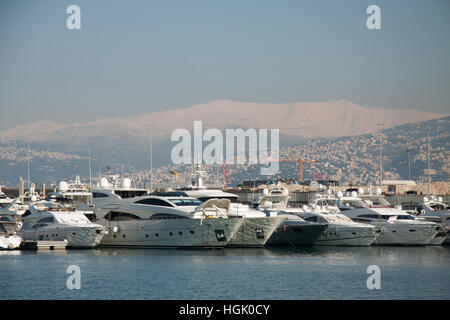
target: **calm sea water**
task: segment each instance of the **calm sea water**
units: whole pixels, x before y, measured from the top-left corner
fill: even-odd
[[[97,249],[92,250],[42,251],[38,252],[24,251],[0,252],[0,299],[258,299],[450,299],[450,247],[437,246],[433,247],[374,247],[356,248],[322,247],[307,248],[198,250]],[[381,289],[368,290],[366,282],[369,276],[366,272],[369,265],[379,265],[381,272]],[[66,273],[69,264],[79,266],[81,273],[81,289],[68,290],[66,283],[70,274]]]

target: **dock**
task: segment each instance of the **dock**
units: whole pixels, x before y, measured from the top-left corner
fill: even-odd
[[[67,240],[59,241],[54,241],[36,240],[37,241],[30,240],[25,240],[27,241],[23,241],[19,248],[21,250],[65,250],[67,246],[68,242]]]

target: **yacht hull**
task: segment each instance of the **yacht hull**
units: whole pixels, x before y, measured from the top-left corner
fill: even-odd
[[[285,222],[286,218],[284,217],[262,217],[258,218],[244,218],[242,225],[239,229],[235,236],[228,242],[227,247],[263,247],[277,228]]]
[[[379,234],[372,245],[383,245],[406,246],[414,246],[429,245],[432,240],[438,233],[436,226],[430,225],[401,224],[398,223],[387,223],[383,225],[378,225],[381,229]]]
[[[67,248],[94,248],[98,246],[105,234],[105,228],[99,225],[91,226],[78,226],[64,225],[64,226],[40,228],[39,230],[26,230],[21,233],[22,239],[36,241],[42,240],[61,241],[68,240]]]
[[[377,236],[374,231],[374,228],[370,226],[364,227],[333,226],[328,226],[324,232],[319,236],[314,245],[323,246],[370,246],[375,240]]]
[[[326,228],[326,224],[312,223],[301,222],[297,223],[298,222],[293,223],[288,221],[276,230],[269,239],[266,244],[268,246],[312,246]]]
[[[109,221],[103,219],[97,222],[103,225],[107,228],[107,234],[103,239],[100,246],[105,247],[155,248],[223,248],[227,243],[236,233],[242,225],[243,219],[219,219],[178,219],[135,221]]]

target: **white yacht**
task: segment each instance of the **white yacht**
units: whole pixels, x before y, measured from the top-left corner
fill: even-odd
[[[289,208],[287,205],[289,197],[287,190],[277,188],[261,198],[258,207],[263,209],[268,206],[275,210],[279,210],[279,214],[293,214],[309,223],[319,224],[325,226],[314,243],[316,245],[351,246],[369,246],[375,239],[377,235],[374,227],[354,222],[349,218],[338,213],[337,201],[330,193],[326,194],[317,194],[312,202],[299,208]],[[270,200],[266,203],[263,202],[266,198]]]
[[[127,198],[123,199],[111,190],[94,190],[94,210],[97,222],[105,226],[108,231],[100,246],[129,247],[138,247],[205,248],[222,248],[234,237],[245,219],[238,218],[234,219],[228,218],[227,213],[231,202],[226,199],[213,199],[204,203],[194,198],[173,196],[175,197],[146,196]]]
[[[263,192],[263,196],[259,197],[253,204],[257,209],[262,211],[269,215],[275,215],[286,218],[286,221],[279,227],[277,229],[268,240],[267,245],[272,246],[309,246],[314,245],[316,241],[325,230],[327,225],[323,223],[307,222],[294,213],[297,212],[297,208],[288,208],[287,205],[289,197],[288,190],[277,188],[269,192],[266,188]]]
[[[442,243],[449,244],[450,242],[450,206],[443,202],[442,197],[436,197],[430,196],[423,198],[423,203],[417,207],[415,214],[418,218],[442,224],[444,230],[444,234],[447,235]]]
[[[310,222],[323,223],[327,225],[326,230],[319,236],[314,245],[343,246],[369,246],[374,242],[377,237],[376,229],[372,226],[365,224],[355,222],[343,214],[333,213],[309,212],[299,213],[297,214],[306,221]]]
[[[21,198],[17,198],[12,201],[12,202],[5,206],[0,208],[0,215],[16,215],[20,216],[24,214],[29,208],[29,204],[25,204],[19,199]]]
[[[14,199],[11,198],[6,195],[1,189],[1,186],[0,189],[0,208],[4,207],[11,203]]]
[[[0,216],[0,250],[11,250],[19,248],[22,241],[21,237],[17,235],[17,230],[19,227],[18,223],[10,216]]]
[[[239,247],[263,247],[275,231],[286,221],[287,217],[283,216],[268,215],[258,210],[253,209],[246,205],[238,203],[238,196],[219,189],[208,189],[203,184],[202,177],[204,173],[198,164],[194,174],[195,180],[193,185],[188,188],[180,189],[177,194],[180,195],[195,198],[203,202],[213,199],[229,199],[230,205],[227,214],[229,218],[236,218],[240,217],[244,218],[244,222],[238,232],[230,241],[226,246]]]
[[[405,213],[398,209],[387,207],[369,207],[369,204],[364,202],[355,194],[344,197],[341,192],[338,196],[341,213],[352,219],[353,221],[370,224],[379,228],[380,231],[373,244],[378,245],[429,245],[438,234],[442,228],[436,223],[420,220],[411,215]]]
[[[442,197],[435,197],[431,196],[429,197],[424,197],[422,204],[418,206],[416,210],[416,214],[426,219],[429,219],[435,221],[442,221],[450,218],[450,206],[443,202]]]
[[[59,241],[68,240],[67,248],[93,248],[97,246],[103,238],[105,234],[105,227],[91,222],[87,219],[83,213],[78,211],[73,207],[64,206],[63,204],[50,201],[41,201],[30,205],[29,211],[22,215],[23,225],[20,234],[24,240],[48,240]]]

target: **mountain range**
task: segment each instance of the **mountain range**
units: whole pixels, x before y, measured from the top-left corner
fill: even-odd
[[[199,120],[203,121],[203,130],[210,128],[224,129],[229,128],[280,128],[280,144],[285,147],[293,146],[319,139],[334,139],[342,137],[356,137],[373,133],[381,129],[378,124],[383,123],[382,129],[386,130],[395,127],[419,122],[436,120],[448,117],[448,114],[443,114],[413,110],[394,110],[359,106],[349,101],[341,100],[323,102],[269,103],[253,103],[224,100],[217,100],[187,108],[129,116],[122,118],[106,118],[82,123],[64,124],[51,121],[43,121],[21,125],[0,132],[0,184],[16,183],[18,176],[26,177],[27,144],[29,145],[33,181],[55,181],[79,173],[85,176],[89,147],[91,152],[93,172],[105,171],[107,167],[128,171],[136,171],[148,169],[150,165],[149,155],[150,125],[152,125],[153,153],[153,167],[170,165],[170,152],[175,143],[170,141],[170,135],[176,128],[185,128],[192,132],[194,121]]]

